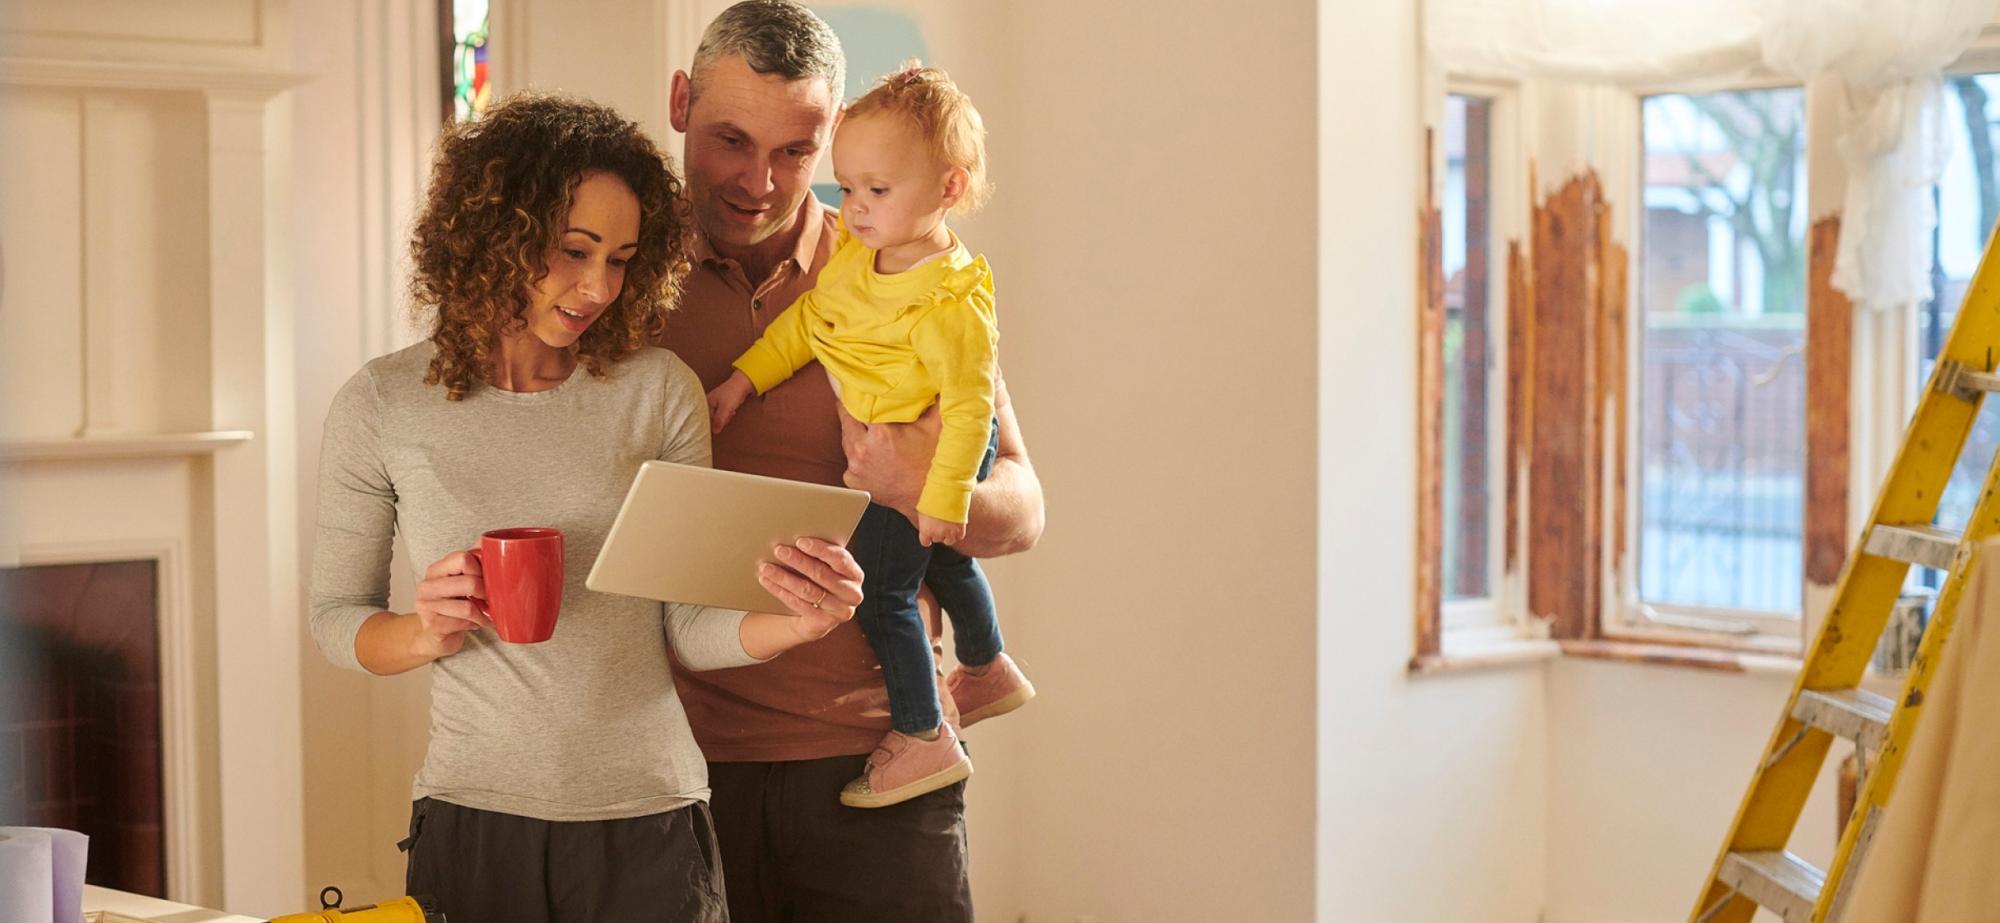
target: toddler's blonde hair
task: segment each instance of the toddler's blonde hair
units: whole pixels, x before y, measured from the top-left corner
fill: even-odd
[[[911,58],[900,71],[886,77],[846,108],[843,118],[850,119],[880,113],[903,116],[926,141],[935,160],[965,170],[969,180],[965,192],[952,209],[953,213],[970,214],[982,206],[991,195],[991,185],[987,177],[984,126],[979,112],[943,69],[925,66]]]

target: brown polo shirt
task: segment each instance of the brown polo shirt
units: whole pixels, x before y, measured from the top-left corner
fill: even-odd
[[[821,640],[800,646],[764,664],[703,672],[676,669],[673,674],[694,735],[708,759],[719,763],[805,760],[870,752],[890,727],[886,693],[872,649],[856,624],[848,623]],[[705,389],[713,389],[731,374],[731,365],[777,315],[811,287],[833,250],[838,214],[808,195],[802,207],[802,228],[791,258],[778,265],[767,279],[752,282],[736,261],[723,258],[699,235],[694,246],[694,266],[685,283],[681,304],[670,316],[662,343],[694,368]],[[823,372],[813,363],[764,395],[747,400],[724,432],[714,437],[713,458],[717,468],[826,484],[840,484],[845,467],[835,398]],[[958,718],[940,679],[939,694],[948,720]],[[934,656],[941,656],[938,620],[931,618]]]

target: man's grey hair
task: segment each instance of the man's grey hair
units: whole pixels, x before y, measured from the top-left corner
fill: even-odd
[[[739,56],[758,74],[777,74],[788,80],[815,78],[825,79],[836,104],[844,97],[845,58],[838,37],[823,19],[794,0],[741,0],[718,15],[705,30],[690,69],[691,95],[698,94],[703,73],[723,57]]]

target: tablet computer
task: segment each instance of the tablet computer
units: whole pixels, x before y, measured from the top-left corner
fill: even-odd
[[[757,564],[772,559],[774,547],[810,536],[845,545],[871,498],[864,491],[656,461],[643,463],[585,582],[588,589],[670,602],[783,613],[788,611],[757,582]]]

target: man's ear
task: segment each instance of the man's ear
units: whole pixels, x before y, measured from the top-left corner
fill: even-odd
[[[676,70],[671,79],[670,86],[670,123],[674,130],[685,133],[689,126],[689,112],[691,105],[691,78],[685,70]]]
[[[968,189],[970,180],[968,171],[961,167],[954,166],[949,169],[945,176],[944,185],[941,204],[948,208],[956,206],[964,197]]]

